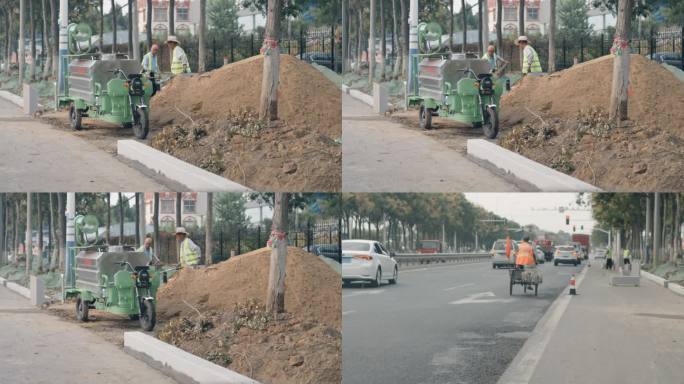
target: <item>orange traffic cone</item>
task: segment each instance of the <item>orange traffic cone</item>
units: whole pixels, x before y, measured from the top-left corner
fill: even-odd
[[[569,286],[569,294],[571,295],[575,295],[577,294],[576,289],[576,284],[575,275],[573,274],[570,279]]]

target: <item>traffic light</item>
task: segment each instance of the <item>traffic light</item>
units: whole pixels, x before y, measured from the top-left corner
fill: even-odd
[[[576,230],[576,228],[574,224],[572,228],[573,232],[577,231]]]
[[[580,227],[581,230],[584,230],[584,228],[582,224]]]
[[[570,215],[566,215],[565,218],[566,225],[569,225],[570,219]]]

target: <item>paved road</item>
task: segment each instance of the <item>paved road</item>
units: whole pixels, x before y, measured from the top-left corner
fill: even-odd
[[[43,384],[66,383],[113,384],[147,383],[173,384],[175,381],[125,353],[119,348],[80,326],[63,321],[29,305],[26,299],[0,286],[0,368],[0,382],[4,384]]]
[[[582,267],[542,265],[544,281],[536,298],[532,294],[523,295],[521,286],[516,286],[512,298],[508,293],[508,272],[504,270],[493,270],[490,263],[482,263],[432,267],[401,271],[398,285],[385,285],[378,288],[347,288],[343,290],[343,384],[373,383],[378,384],[450,384],[465,383],[472,384],[495,383],[517,353],[546,309],[566,286],[571,274]]]
[[[68,191],[97,192],[129,190],[142,191],[154,191],[175,190],[178,184],[154,174],[145,168],[119,159],[68,132],[58,130],[32,119],[23,116],[17,106],[0,97],[0,191],[9,192],[41,191]]]
[[[369,106],[343,93],[343,124],[343,190],[350,192],[457,192],[469,191],[509,192],[522,190],[523,183],[499,174],[472,161],[465,155],[441,142],[414,130],[408,129],[403,125],[374,114]]]

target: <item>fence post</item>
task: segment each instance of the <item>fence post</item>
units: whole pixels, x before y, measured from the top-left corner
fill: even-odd
[[[649,51],[650,59],[653,60],[655,47],[654,26],[653,28],[652,26],[650,33],[650,47]]]
[[[604,54],[604,33],[601,34],[600,51],[600,56],[603,56]]]
[[[331,70],[335,71],[336,73],[335,56],[335,24],[333,23],[331,27],[331,39],[330,44],[331,42]],[[673,52],[674,50],[674,37],[673,39]]]
[[[257,244],[256,249],[261,248],[261,228],[260,224],[257,228]]]
[[[584,37],[581,37],[580,42],[580,62],[583,62],[584,60]]]
[[[254,56],[255,55],[254,50],[254,33],[252,33],[251,36],[251,47],[250,56]],[[238,253],[239,255],[239,252]]]
[[[307,221],[306,240],[307,253],[311,251],[311,225],[310,221]]]
[[[306,48],[304,42],[304,28],[302,25],[300,28],[300,60],[303,60],[303,58],[305,51]]]

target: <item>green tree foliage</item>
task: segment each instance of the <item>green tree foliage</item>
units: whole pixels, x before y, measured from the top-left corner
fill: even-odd
[[[588,21],[587,13],[589,10],[589,5],[583,0],[560,0],[557,11],[558,29],[558,38],[570,41],[578,41],[589,36],[592,31],[591,27]]]
[[[236,233],[238,229],[244,227],[249,223],[245,213],[245,205],[246,201],[242,194],[232,193],[215,193],[213,202],[214,212],[214,230],[219,231],[223,230],[229,233]]]
[[[241,34],[241,27],[238,22],[237,11],[237,6],[234,0],[209,0],[207,8],[207,20],[209,33],[217,35],[215,37],[227,38]]]
[[[644,224],[645,200],[643,194],[633,193],[599,193],[592,195],[591,202],[593,216],[601,227],[610,228],[618,228],[627,229],[634,225],[642,226]]]

